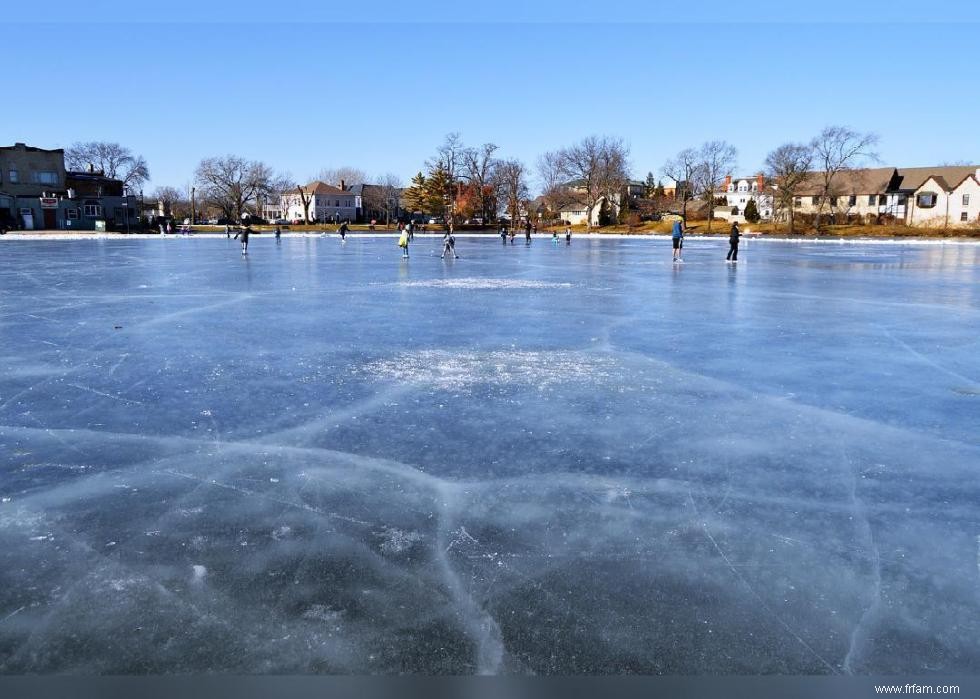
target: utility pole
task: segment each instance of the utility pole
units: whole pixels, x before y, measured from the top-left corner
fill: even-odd
[[[195,203],[195,199],[196,187],[191,187],[191,209],[192,207],[191,215],[192,213],[191,220],[191,226],[195,225],[196,221]]]

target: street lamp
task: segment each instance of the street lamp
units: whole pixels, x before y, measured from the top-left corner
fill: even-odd
[[[124,200],[123,204],[125,213],[126,225],[126,231],[128,235],[130,232],[130,224],[129,217],[130,213],[129,206],[129,188],[124,186]]]

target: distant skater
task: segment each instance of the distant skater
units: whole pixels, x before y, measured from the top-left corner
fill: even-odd
[[[164,236],[166,235],[165,225],[161,222],[159,225],[159,230],[161,235]]]
[[[408,238],[409,242],[413,242],[414,238],[414,222],[411,220],[409,220],[406,226],[408,234]]]
[[[532,225],[530,221],[526,221],[525,230],[526,244],[530,245],[531,241]]]
[[[168,221],[166,225],[166,229],[168,235],[172,233],[172,226],[170,221]]]
[[[683,244],[683,240],[684,232],[682,222],[681,220],[675,220],[673,224],[672,235],[673,261],[676,262],[683,262],[681,255]]]
[[[508,233],[510,242],[512,245],[515,244],[516,236],[516,229],[511,228]]]
[[[733,222],[731,227],[730,238],[729,236],[730,248],[725,261],[732,262],[732,263],[737,262],[739,241],[740,239],[740,231],[737,222]]]
[[[241,238],[242,250],[242,255],[248,255],[248,247],[249,237],[251,233],[251,229],[249,225],[247,225],[235,234],[235,239]]]
[[[403,250],[402,258],[409,258],[409,235],[408,230],[402,229],[398,241],[398,245]]]
[[[230,226],[231,225],[225,224],[225,226],[226,238],[231,239]]]
[[[500,235],[502,242],[502,244],[506,245],[507,243],[507,230],[505,226],[501,225],[500,228]]]
[[[338,229],[338,234],[339,232],[341,240],[343,243],[346,239],[347,232],[349,227],[347,221],[341,223]]]
[[[555,230],[554,232],[553,230],[552,241],[553,245],[556,246],[560,243],[559,242],[557,230]]]
[[[275,228],[275,240],[277,244],[281,244],[281,228],[278,224]]]
[[[565,228],[565,239],[566,245],[570,245],[571,241],[572,232],[570,226]]]
[[[446,232],[443,239],[444,245],[441,257],[443,260],[448,252],[453,255],[454,259],[458,259],[459,257],[455,252],[455,239],[452,228],[451,226]]]

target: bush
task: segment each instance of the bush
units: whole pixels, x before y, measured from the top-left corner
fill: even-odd
[[[761,218],[756,203],[754,199],[749,199],[744,211],[745,220],[751,223],[758,223]]]

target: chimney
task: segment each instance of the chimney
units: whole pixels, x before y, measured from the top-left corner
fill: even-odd
[[[765,183],[764,176],[762,173],[758,173],[756,178],[757,186],[757,191],[761,193],[764,189]]]
[[[722,190],[727,191],[732,182],[732,176],[730,175],[726,175],[723,187]]]
[[[340,188],[342,191],[346,191],[345,188],[345,182],[342,178],[340,181]]]

